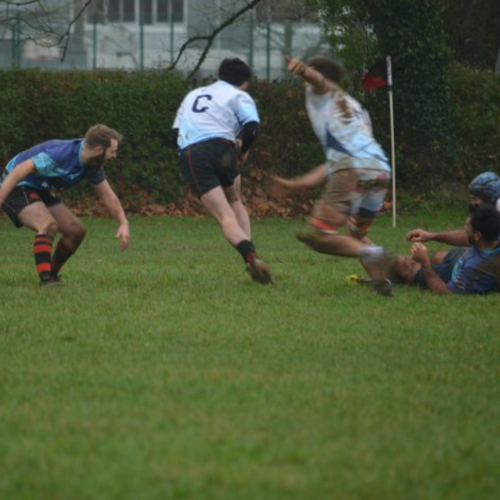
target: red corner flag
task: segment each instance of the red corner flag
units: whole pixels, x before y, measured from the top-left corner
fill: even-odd
[[[375,89],[381,87],[389,85],[388,78],[388,70],[386,61],[379,61],[373,65],[370,69],[361,76],[361,79],[363,90],[367,92]]]

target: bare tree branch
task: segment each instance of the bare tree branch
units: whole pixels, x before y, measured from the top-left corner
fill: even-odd
[[[207,41],[194,69],[189,73],[188,78],[190,78],[196,73],[203,63],[211,47],[216,36],[226,28],[231,25],[241,16],[246,12],[252,10],[255,6],[261,2],[261,0],[252,0],[252,1],[224,21],[208,35],[191,37],[180,48],[176,58],[166,70],[169,71],[174,69],[182,56],[189,46],[198,41]]]
[[[4,0],[1,4],[6,4],[7,8],[20,8],[34,6],[28,10],[23,10],[12,14],[8,17],[0,17],[0,24],[8,25],[22,19],[23,26],[27,26],[28,30],[23,30],[22,37],[25,40],[30,40],[38,45],[46,47],[58,47],[62,49],[61,61],[64,61],[68,48],[71,36],[71,31],[73,27],[80,19],[93,0],[82,0],[81,6],[72,19],[64,21],[64,26],[63,31],[53,28],[54,17],[60,18],[63,13],[53,10],[48,10],[44,2],[37,0]],[[43,36],[43,42],[40,42],[40,36]],[[18,32],[18,37],[22,34]]]
[[[64,39],[66,43],[62,46],[63,50],[61,58],[61,61],[64,61],[68,47],[70,38],[70,32],[73,25],[75,24],[92,2],[94,0],[86,0],[82,7],[75,17],[69,22],[66,32],[61,35],[58,41],[58,46]]]

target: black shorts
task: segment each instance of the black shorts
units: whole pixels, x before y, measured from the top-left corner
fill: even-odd
[[[235,147],[232,142],[220,139],[215,139],[197,143],[187,147],[179,152],[180,169],[184,180],[188,182],[193,193],[199,198],[214,188],[219,186],[226,187],[232,186],[236,177],[240,174],[237,164],[237,159]]]
[[[460,258],[469,248],[463,247],[456,247],[449,251],[446,255],[441,264],[433,265],[432,268],[441,279],[447,284],[451,281],[453,269],[456,263]],[[428,288],[423,269],[418,270],[413,279],[413,283],[422,288]]]
[[[61,199],[52,195],[48,190],[42,190],[24,186],[16,186],[4,202],[1,207],[11,220],[16,227],[22,227],[22,225],[18,218],[18,216],[23,209],[32,204],[38,202],[43,202],[48,207],[50,207],[61,203]]]

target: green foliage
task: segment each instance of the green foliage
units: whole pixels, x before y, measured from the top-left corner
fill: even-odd
[[[47,139],[81,137],[91,124],[103,122],[122,132],[125,138],[120,148],[118,159],[109,163],[106,169],[111,183],[127,207],[132,211],[145,203],[175,204],[183,194],[183,183],[179,174],[175,150],[169,143],[171,125],[177,108],[188,89],[187,83],[180,77],[159,72],[130,73],[117,71],[75,72],[24,71],[0,71],[0,109],[5,110],[0,121],[0,161],[3,165],[17,153]],[[498,148],[500,141],[500,81],[493,73],[453,65],[446,79],[453,91],[446,102],[445,115],[451,117],[453,131],[449,137],[451,152],[445,151],[439,135],[428,145],[416,129],[432,128],[431,116],[418,117],[421,107],[430,113],[429,104],[443,97],[440,90],[426,85],[424,91],[408,89],[402,76],[398,74],[394,90],[397,178],[399,187],[407,191],[427,194],[439,188],[446,181],[454,180],[466,185],[479,171],[490,170],[500,171]],[[257,103],[262,123],[261,131],[242,174],[247,177],[252,166],[267,172],[290,177],[304,172],[324,161],[323,153],[310,125],[305,108],[303,84],[299,78],[290,77],[280,81],[254,81],[249,89]],[[391,145],[388,95],[386,87],[366,94],[361,91],[359,82],[360,72],[352,70],[343,86],[368,109],[372,118],[375,136],[389,155]],[[79,199],[89,189],[81,186],[64,194],[71,199]]]
[[[360,50],[352,57],[353,61],[361,61],[364,50],[365,57],[372,57],[378,52],[380,58],[390,55],[392,59],[394,88],[396,133],[398,148],[397,161],[401,175],[416,187],[424,188],[435,187],[452,173],[447,167],[450,163],[453,152],[453,133],[448,69],[451,59],[442,6],[434,0],[376,0],[369,2],[358,0],[317,0],[325,13],[325,22],[334,30],[340,18],[346,27],[341,33],[346,33],[345,46],[352,39]],[[365,47],[357,40],[362,26],[365,31]]]
[[[261,81],[252,86],[251,92],[257,103],[262,123],[262,132],[255,145],[249,163],[254,164],[270,173],[279,173],[285,176],[292,176],[301,174],[324,161],[323,152],[311,128],[305,107],[304,89],[301,80],[297,78],[288,78],[284,80],[272,82]]]
[[[500,78],[491,71],[480,70],[462,66],[454,65],[451,70],[451,77],[453,92],[453,120],[455,129],[456,143],[456,161],[454,168],[457,178],[463,176],[467,182],[481,172],[490,170],[500,172],[500,155],[499,151],[500,137]]]
[[[494,68],[498,55],[500,44],[500,2],[493,0],[472,1],[468,0],[440,0],[445,7],[447,26],[447,30],[450,34],[451,46],[454,53],[454,59],[459,63],[489,70]]]
[[[318,0],[317,3],[321,10],[320,18],[325,32],[329,38],[334,56],[341,61],[343,66],[347,73],[353,75],[358,81],[360,71],[369,67],[380,55],[376,36],[372,28],[368,10],[363,4],[363,0]]]
[[[6,110],[0,122],[0,160],[3,164],[14,155],[42,141],[54,138],[81,137],[90,126],[96,123],[104,123],[120,131],[124,136],[118,159],[108,165],[106,169],[111,182],[124,202],[132,208],[147,194],[150,202],[174,202],[181,193],[175,150],[169,145],[171,127],[178,106],[187,89],[184,79],[176,75],[159,72],[130,73],[123,71],[91,71],[46,72],[34,70],[0,72],[0,109]],[[80,197],[80,188],[67,193],[71,197]]]
[[[115,221],[86,218],[90,236],[64,269],[65,287],[48,290],[37,287],[29,230],[17,230],[1,219],[2,261],[0,268],[0,498],[20,500],[87,499],[153,500],[174,499],[210,500],[453,499],[495,499],[500,488],[498,469],[499,373],[498,297],[435,296],[411,287],[397,286],[393,299],[376,296],[367,286],[347,286],[344,277],[362,271],[357,260],[328,257],[308,250],[293,238],[300,223],[269,219],[253,224],[254,241],[276,275],[277,285],[265,288],[251,282],[237,253],[225,242],[215,221],[209,219],[131,217],[132,246],[121,253],[114,237]],[[407,253],[406,231],[426,221],[434,229],[454,229],[464,221],[453,212],[401,218],[395,231],[387,215],[378,219],[370,236],[397,251]]]

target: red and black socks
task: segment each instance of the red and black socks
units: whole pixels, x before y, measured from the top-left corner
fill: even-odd
[[[53,238],[52,236],[44,234],[37,234],[34,239],[33,248],[34,257],[35,259],[36,269],[42,283],[45,283],[51,281],[51,266]]]

